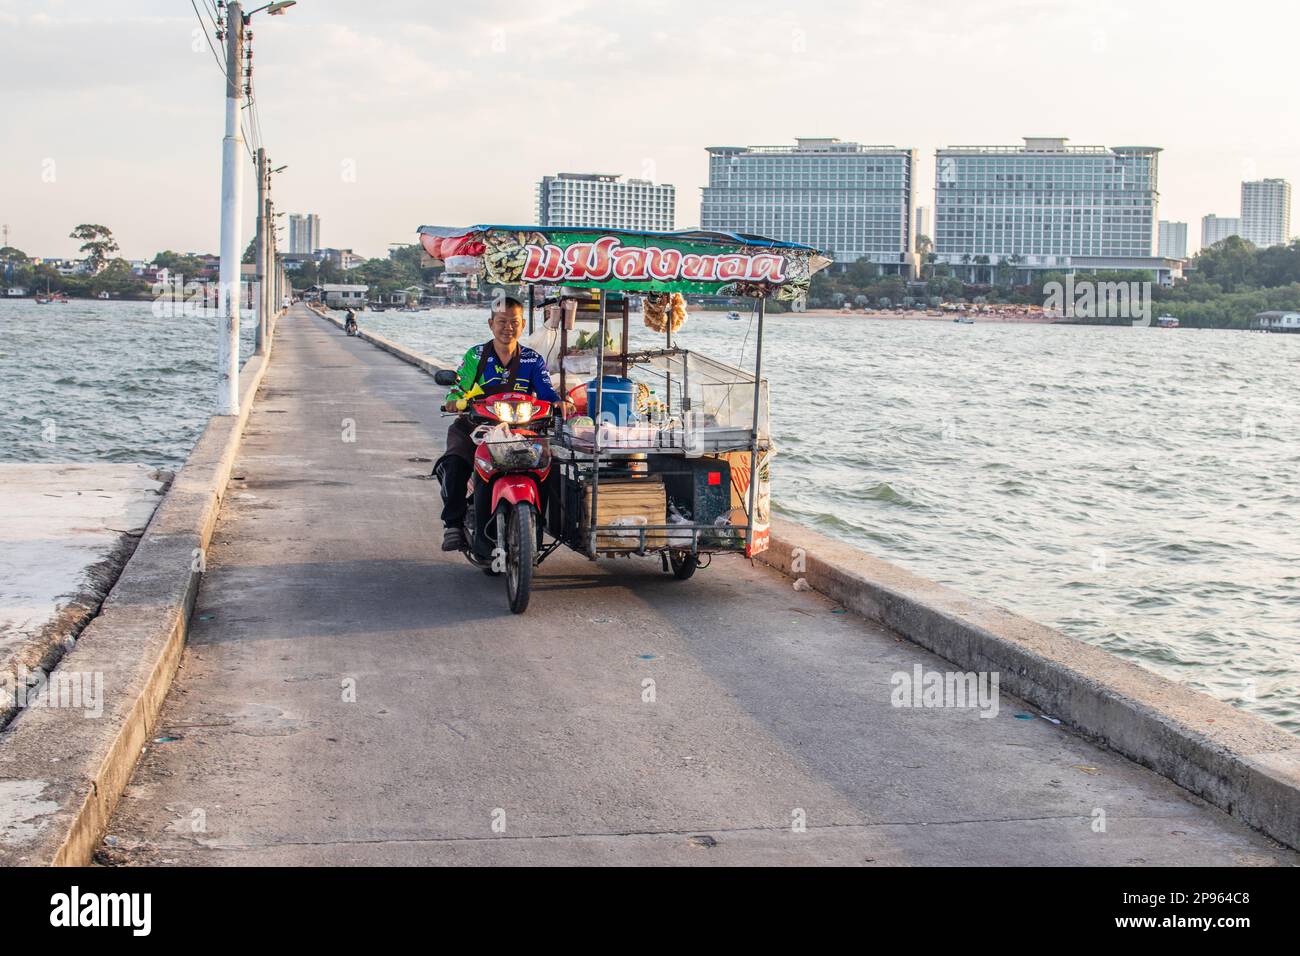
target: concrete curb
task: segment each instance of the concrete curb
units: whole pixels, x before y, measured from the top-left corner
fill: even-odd
[[[240,415],[212,417],[158,508],[102,607],[54,672],[63,679],[80,678],[91,688],[99,681],[102,715],[88,720],[88,710],[75,707],[37,707],[23,711],[0,735],[0,865],[89,865],[112,813],[153,730],[181,656],[202,573],[203,562],[258,387],[269,364],[274,322],[266,355],[251,355],[240,372]]]
[[[787,575],[804,578],[813,589],[950,661],[965,671],[998,672],[1000,689],[1021,698],[1084,735],[1153,770],[1291,848],[1300,848],[1300,739],[1256,717],[993,604],[964,595],[791,522],[774,519],[771,548],[758,559]]]
[[[802,571],[792,574],[831,599],[969,671],[999,673],[999,687],[1090,738],[1160,774],[1291,848],[1300,849],[1300,739],[1254,716],[995,605],[959,593],[790,521],[773,519],[771,548],[757,560],[790,576],[796,548],[802,550]],[[359,337],[430,373],[448,366],[362,329]],[[342,329],[342,321],[318,312],[321,317]]]

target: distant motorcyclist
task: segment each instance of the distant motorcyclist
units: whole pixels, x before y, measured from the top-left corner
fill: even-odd
[[[358,325],[356,319],[355,312],[349,308],[346,313],[344,328],[347,335],[352,336],[356,336],[358,329]]]

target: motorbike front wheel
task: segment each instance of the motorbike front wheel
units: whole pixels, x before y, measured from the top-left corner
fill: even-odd
[[[522,502],[511,507],[507,516],[506,549],[506,575],[509,604],[512,613],[519,614],[526,610],[529,603],[536,542],[533,509],[529,503]]]

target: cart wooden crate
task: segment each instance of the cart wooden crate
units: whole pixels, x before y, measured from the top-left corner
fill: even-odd
[[[639,526],[661,526],[667,524],[667,502],[663,479],[655,477],[632,479],[601,479],[596,500],[596,521],[592,521],[592,486],[588,483],[584,489],[583,506],[583,528],[614,525],[626,526],[626,530],[606,530],[597,533],[595,552],[640,550],[642,537]],[[655,549],[667,545],[667,531],[646,531],[644,537],[646,549]]]

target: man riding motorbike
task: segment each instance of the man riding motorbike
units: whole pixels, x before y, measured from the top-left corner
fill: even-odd
[[[543,356],[518,341],[525,327],[524,305],[515,298],[505,297],[495,303],[487,323],[493,336],[488,342],[470,348],[464,355],[458,374],[458,382],[447,394],[443,409],[450,412],[463,410],[458,404],[478,384],[483,396],[511,391],[528,393],[542,400],[559,404],[565,409],[571,408],[571,403],[563,402],[553,386]],[[472,473],[475,448],[471,435],[472,429],[466,417],[458,416],[448,429],[445,453],[433,467],[440,481],[443,502],[442,519],[445,527],[442,551],[457,551],[465,548],[464,527],[468,484]],[[486,508],[476,504],[476,516],[480,531],[487,518]]]
[[[346,334],[350,336],[356,335],[358,328],[355,313],[352,309],[348,309],[346,313],[344,326]]]

